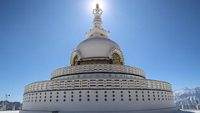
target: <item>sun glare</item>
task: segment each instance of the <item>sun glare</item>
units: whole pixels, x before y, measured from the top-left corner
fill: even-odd
[[[97,2],[98,3],[100,8],[103,10],[105,10],[105,4],[103,0],[90,0],[90,9],[95,9],[96,7]]]
[[[87,16],[90,15],[92,19],[93,17],[93,9],[97,8],[96,7],[97,2],[99,4],[99,8],[103,11],[102,17],[104,17],[109,14],[109,11],[108,10],[110,9],[109,2],[105,0],[85,0],[83,3],[85,4],[83,5],[86,11],[85,11]]]

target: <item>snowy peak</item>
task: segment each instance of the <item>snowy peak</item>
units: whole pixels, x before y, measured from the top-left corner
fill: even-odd
[[[200,109],[200,87],[195,87],[197,88],[185,88],[180,90],[174,91],[175,101],[177,106],[181,109]]]

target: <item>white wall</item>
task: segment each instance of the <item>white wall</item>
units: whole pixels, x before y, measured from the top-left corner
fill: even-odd
[[[164,108],[175,107],[172,92],[161,91],[141,90],[81,90],[81,94],[79,90],[72,90],[70,91],[59,91],[39,92],[35,93],[31,93],[24,95],[23,110],[39,110],[60,111],[114,111],[125,111],[134,110],[157,109]],[[91,101],[86,100],[89,98],[90,100]],[[104,101],[106,97],[107,101]],[[67,101],[62,101],[65,99]],[[88,98],[87,95],[90,95]],[[138,97],[138,101],[136,100]],[[52,100],[50,103],[50,99]],[[98,93],[95,92],[98,91]],[[66,92],[66,94],[63,93]],[[98,97],[95,96],[98,95]],[[107,95],[107,97],[104,96]],[[112,96],[115,95],[115,97]],[[123,95],[123,97],[120,96]],[[73,99],[73,101],[70,100]],[[81,101],[78,100],[81,99]],[[98,101],[95,100],[98,99]],[[112,100],[115,99],[115,101]],[[131,99],[131,101],[128,100]],[[46,102],[43,101],[46,100]],[[107,93],[104,92],[106,91]],[[65,95],[66,97],[63,96]],[[128,96],[130,95],[131,97]]]

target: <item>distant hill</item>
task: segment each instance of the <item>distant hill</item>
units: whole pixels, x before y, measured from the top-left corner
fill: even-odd
[[[200,109],[200,87],[195,87],[197,88],[187,88],[175,91],[174,90],[175,101],[176,105],[181,109]]]
[[[22,106],[23,105],[19,102],[14,102],[4,101],[0,101],[0,110],[21,110]]]

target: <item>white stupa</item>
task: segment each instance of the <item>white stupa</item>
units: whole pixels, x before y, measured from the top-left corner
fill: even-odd
[[[176,107],[175,107],[172,89],[170,84],[166,82],[155,80],[146,79],[144,71],[138,68],[125,65],[125,63],[123,55],[118,44],[108,38],[108,33],[102,26],[102,21],[101,16],[103,12],[99,7],[98,3],[93,11],[94,17],[93,23],[93,27],[86,35],[87,39],[81,42],[71,54],[71,66],[67,67],[59,68],[53,71],[51,75],[51,80],[36,82],[30,84],[25,87],[25,91],[23,97],[23,105],[21,113],[91,113],[162,113],[172,113],[176,111]]]

